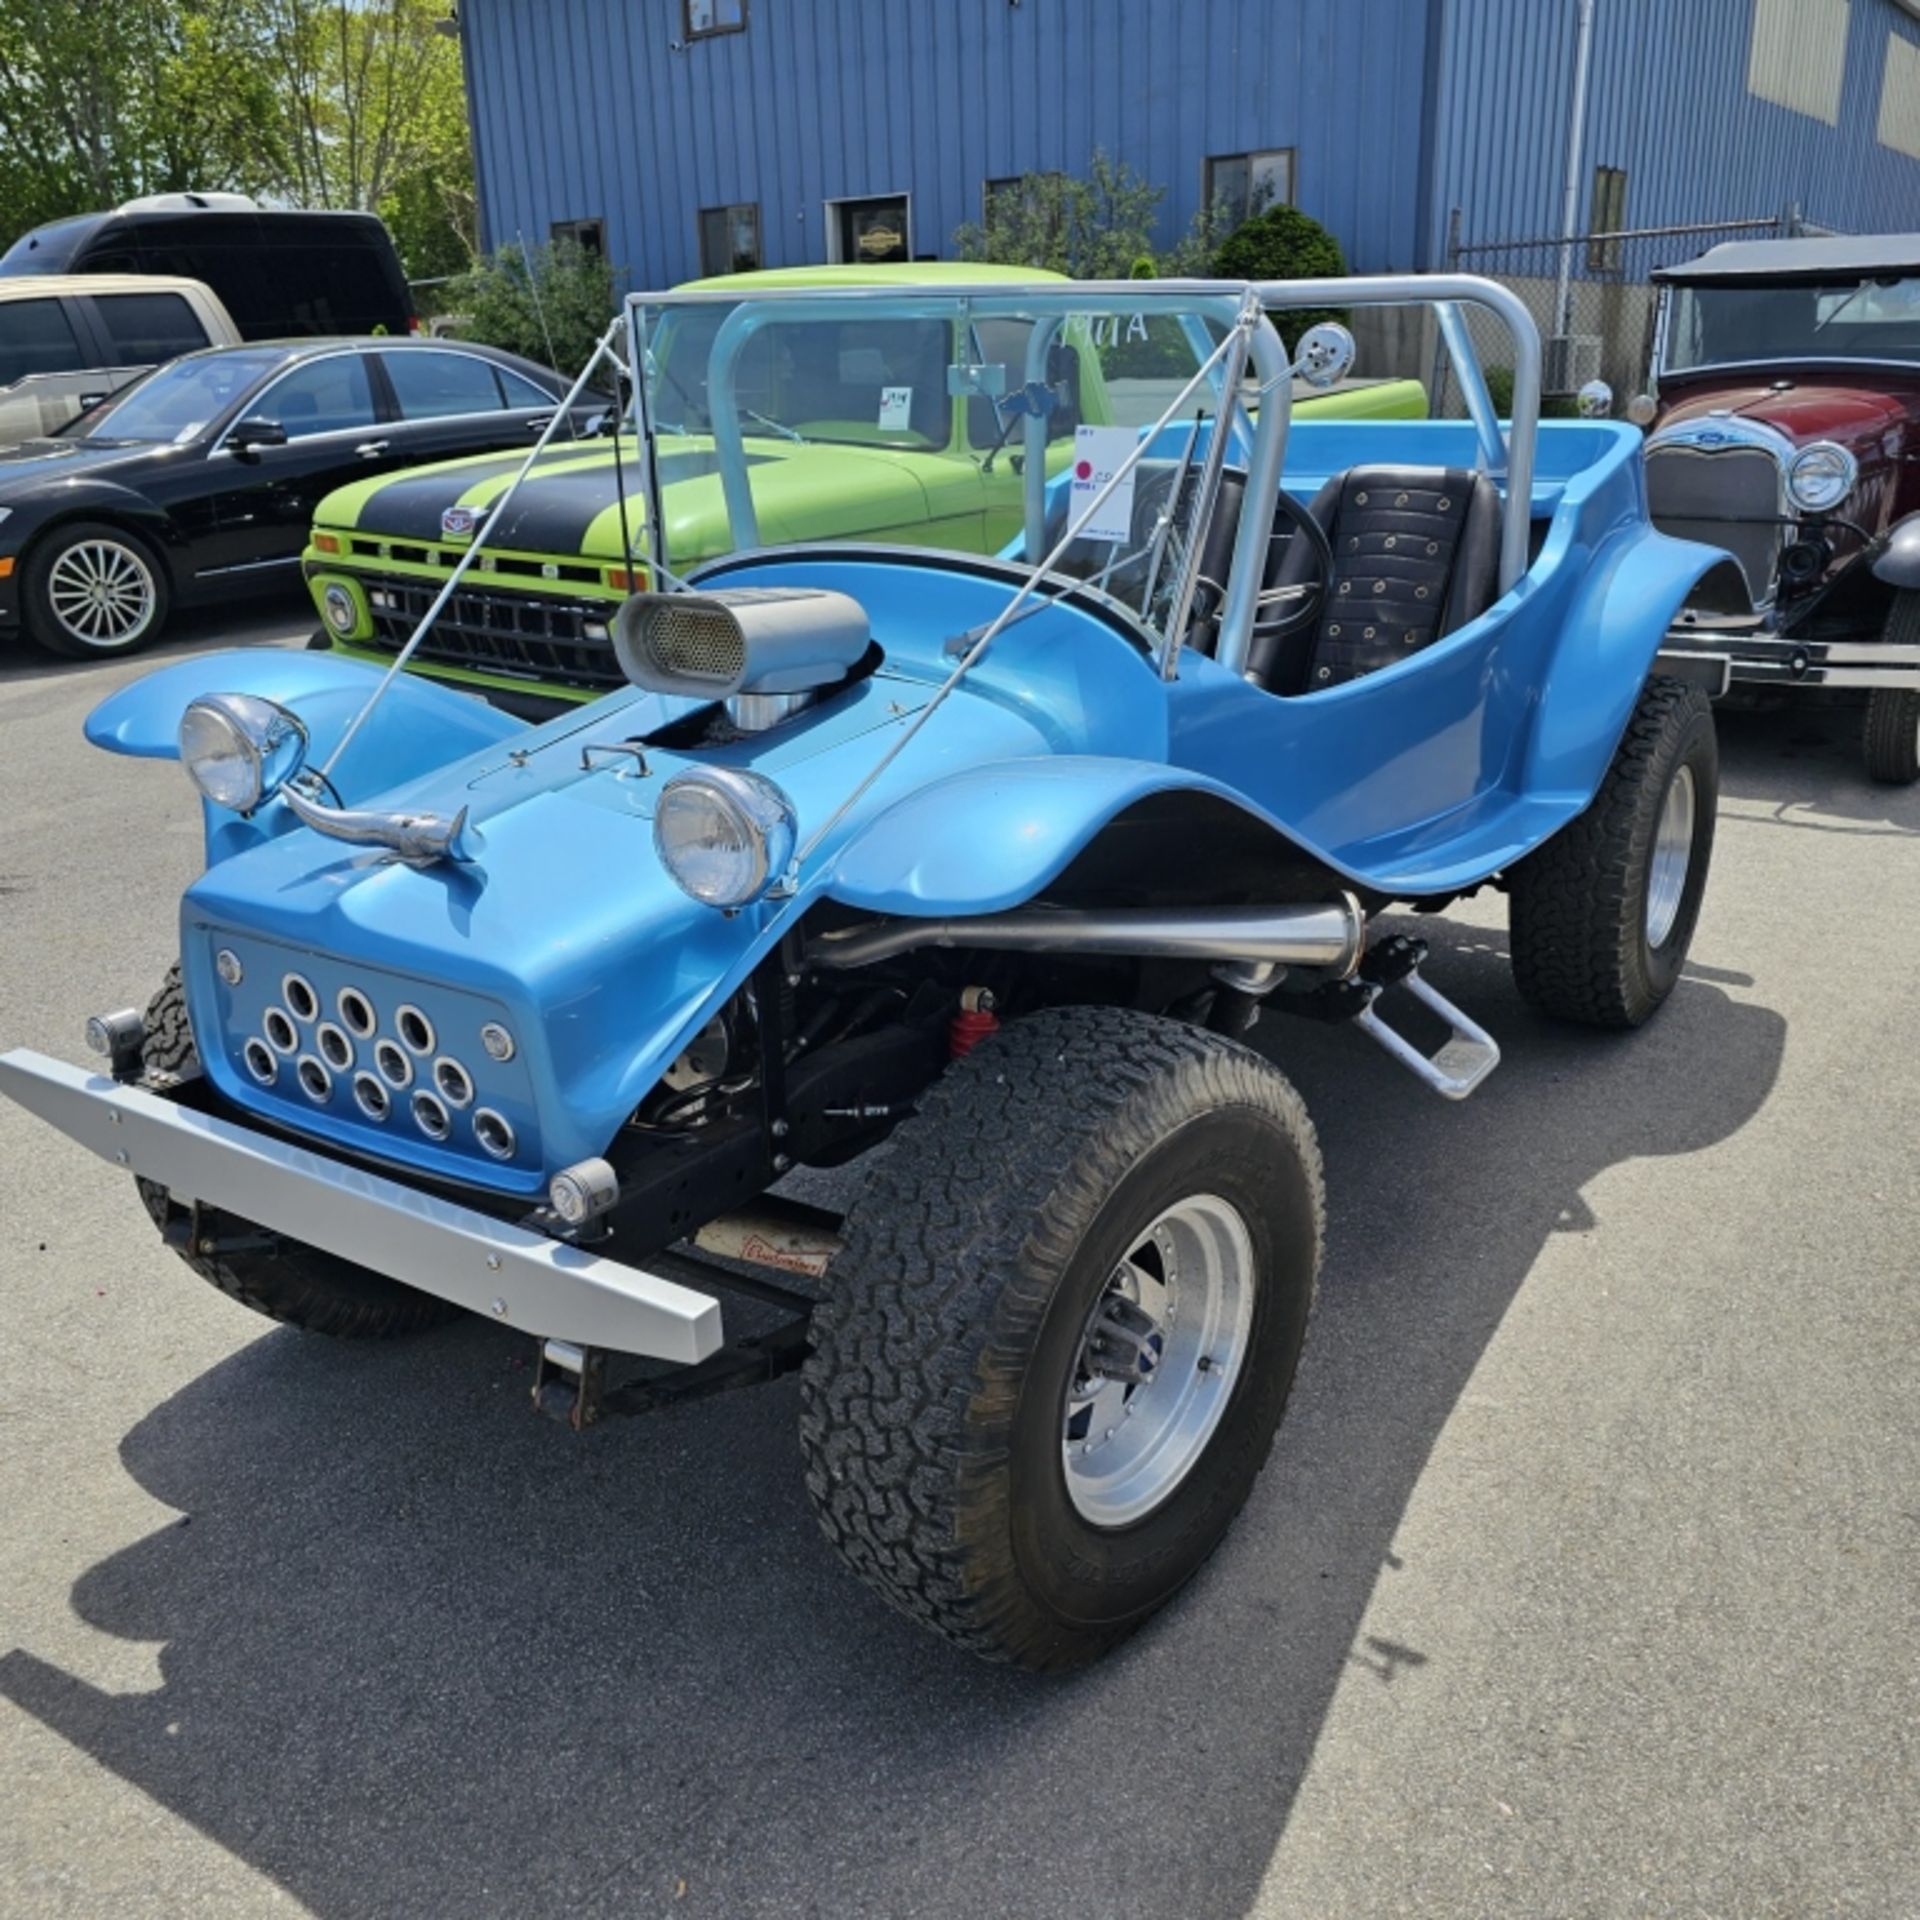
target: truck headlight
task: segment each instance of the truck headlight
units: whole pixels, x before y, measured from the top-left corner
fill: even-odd
[[[798,829],[792,802],[772,780],[751,771],[706,767],[670,779],[661,794],[654,821],[654,843],[663,866],[691,897],[711,906],[734,909],[761,898],[784,876],[794,857]]]
[[[328,626],[338,635],[344,637],[352,635],[360,623],[359,607],[352,591],[338,581],[326,583],[321,596],[323,616]]]
[[[251,812],[282,787],[304,764],[308,743],[307,730],[296,714],[270,700],[249,694],[212,694],[192,700],[183,714],[178,735],[181,762],[199,791],[210,802],[244,815]]]
[[[1857,460],[1846,448],[1829,440],[1808,445],[1794,457],[1788,469],[1787,489],[1791,502],[1803,512],[1826,512],[1838,507],[1852,491],[1857,477]]]

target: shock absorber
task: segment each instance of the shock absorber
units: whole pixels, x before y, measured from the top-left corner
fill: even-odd
[[[965,1057],[988,1035],[998,1030],[1000,1023],[994,1010],[994,996],[988,988],[968,986],[960,995],[960,1010],[951,1020],[949,1030],[950,1055],[955,1060]]]

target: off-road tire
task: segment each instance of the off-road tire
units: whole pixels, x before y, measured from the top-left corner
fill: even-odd
[[[200,1277],[253,1311],[308,1331],[346,1338],[379,1338],[412,1333],[447,1321],[460,1310],[427,1294],[300,1242],[278,1237],[269,1249],[229,1250],[211,1254],[175,1245],[182,1259]],[[198,1065],[179,966],[174,964],[147,1009],[143,1060],[149,1072],[187,1073]],[[140,1197],[156,1227],[164,1229],[181,1207],[164,1186],[136,1176]],[[202,1210],[203,1237],[214,1241],[244,1237],[259,1230],[233,1215]]]
[[[1920,778],[1920,692],[1905,689],[1879,688],[1869,694],[1863,736],[1865,768],[1872,781],[1891,785],[1910,785]]]
[[[40,648],[62,657],[85,660],[107,660],[127,657],[153,642],[164,629],[170,609],[170,581],[165,561],[147,540],[123,527],[102,522],[64,522],[37,538],[26,554],[20,573],[20,615],[27,635]],[[145,568],[151,588],[151,611],[130,638],[89,641],[68,630],[54,609],[51,587],[53,573],[63,556],[92,542],[127,551]]]
[[[1074,1007],[1015,1022],[950,1069],[896,1134],[848,1219],[845,1242],[813,1321],[800,1428],[809,1491],[824,1532],[853,1570],[901,1611],[978,1655],[1045,1671],[1095,1659],[1134,1630],[1198,1571],[1243,1505],[1267,1456],[1292,1384],[1316,1285],[1325,1216],[1318,1144],[1300,1099],[1277,1068],[1239,1044],[1171,1020],[1122,1010]],[[1253,1247],[1253,1309],[1242,1364],[1218,1424],[1183,1479],[1131,1526],[1093,1527],[1074,1508],[1062,1455],[1064,1400],[1088,1314],[1131,1239],[1179,1199],[1201,1191],[1227,1199],[1241,1214]]]
[[[1703,691],[1667,677],[1649,679],[1590,808],[1510,871],[1510,946],[1514,976],[1523,998],[1552,1017],[1603,1028],[1628,1029],[1642,1025],[1666,999],[1679,977],[1698,917],[1711,859],[1718,794],[1717,744],[1710,701]],[[1657,947],[1648,940],[1646,908],[1656,834],[1669,787],[1683,766],[1691,769],[1694,785],[1693,833],[1683,892],[1670,930]]]

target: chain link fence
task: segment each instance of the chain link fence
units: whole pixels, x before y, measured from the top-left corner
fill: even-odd
[[[1543,344],[1545,411],[1570,414],[1578,389],[1593,378],[1607,381],[1621,404],[1645,387],[1650,363],[1655,306],[1654,268],[1679,264],[1724,241],[1794,237],[1819,232],[1791,210],[1773,218],[1466,244],[1459,242],[1457,209],[1448,248],[1448,270],[1485,276],[1503,283],[1526,303],[1535,318]],[[1503,414],[1510,399],[1512,350],[1503,325],[1487,312],[1468,306],[1468,325]],[[1464,412],[1461,394],[1436,333],[1429,386],[1434,415],[1456,417]]]

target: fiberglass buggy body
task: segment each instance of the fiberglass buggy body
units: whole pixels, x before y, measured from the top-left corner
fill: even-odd
[[[539,1405],[576,1422],[800,1365],[807,1482],[828,1537],[895,1604],[970,1649],[1046,1668],[1093,1658],[1159,1606],[1207,1556],[1252,1488],[1287,1400],[1321,1261],[1322,1175],[1312,1126],[1286,1078],[1240,1038],[1264,1012],[1352,1024],[1444,1095],[1464,1097],[1498,1060],[1496,1045],[1420,977],[1420,942],[1368,934],[1380,909],[1504,887],[1519,987],[1539,1007],[1598,1026],[1638,1026],[1671,989],[1694,926],[1712,843],[1717,759],[1706,695],[1661,671],[1661,636],[1718,554],[1649,527],[1637,434],[1607,421],[1537,427],[1539,344],[1523,308],[1491,282],[1452,278],[813,292],[738,302],[714,336],[715,450],[738,551],[682,581],[648,531],[661,525],[646,381],[639,382],[633,544],[652,575],[616,627],[630,688],[535,727],[442,686],[319,653],[244,652],[179,661],[107,700],[88,724],[97,745],[183,760],[206,800],[207,869],[182,902],[179,969],[148,1010],[90,1022],[106,1075],[19,1051],[0,1059],[0,1088],[138,1179],[153,1221],[195,1271],[261,1312],[332,1333],[397,1333],[465,1308],[535,1337]],[[761,549],[731,370],[757,326],[849,314],[1027,321],[1027,364],[953,363],[949,390],[988,397],[1029,446],[1019,558],[838,545]],[[1432,302],[1470,399],[1470,422],[1290,424],[1290,374],[1336,378],[1352,345],[1338,326],[1309,330],[1292,364],[1266,308]],[[1049,349],[1061,330],[1140,310],[1190,329],[1204,363],[1108,468],[1099,449],[1048,482]],[[791,1167],[839,1165],[885,1141],[844,1220],[769,1193]],[[1514,420],[1497,420],[1461,315],[1487,305],[1514,333]],[[1380,1018],[1395,989],[1422,997],[1451,1033],[1430,1058]],[[632,301],[600,351],[642,369],[659,298]]]

